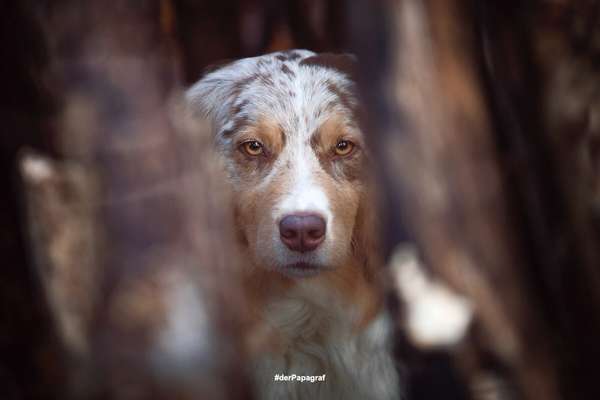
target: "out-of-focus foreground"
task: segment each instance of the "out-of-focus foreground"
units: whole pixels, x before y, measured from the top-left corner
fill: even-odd
[[[198,79],[206,67],[216,62],[290,48],[355,53],[360,61],[357,76],[366,110],[365,125],[380,185],[381,235],[390,276],[389,307],[397,321],[396,351],[409,399],[600,399],[595,369],[600,357],[600,22],[600,0],[461,1],[391,0],[194,1],[190,0],[118,1],[12,1],[7,2],[2,11],[2,194],[0,198],[0,249],[4,274],[0,282],[0,398],[87,398],[234,399],[251,397],[240,346],[245,307],[237,289],[236,258],[219,166],[212,159],[207,127],[189,119],[177,102],[182,88]]]

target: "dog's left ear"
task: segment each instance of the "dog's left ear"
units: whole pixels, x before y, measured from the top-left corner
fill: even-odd
[[[340,54],[330,53],[322,53],[303,59],[300,63],[300,65],[312,66],[310,65],[333,69],[346,75],[352,80],[356,82],[357,72],[357,58],[353,54],[345,53]]]

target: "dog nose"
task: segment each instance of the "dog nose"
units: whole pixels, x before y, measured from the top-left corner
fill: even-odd
[[[326,226],[326,221],[318,215],[314,214],[293,214],[284,217],[280,222],[279,227],[281,240],[290,250],[301,252],[305,252],[314,250],[325,240]]]

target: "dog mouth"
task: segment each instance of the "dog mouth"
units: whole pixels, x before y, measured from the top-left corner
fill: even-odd
[[[321,272],[324,268],[318,265],[305,262],[296,262],[298,263],[288,264],[283,266],[278,269],[281,273],[291,278],[306,278],[315,276]]]

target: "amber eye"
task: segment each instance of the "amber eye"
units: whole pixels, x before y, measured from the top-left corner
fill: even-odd
[[[261,143],[255,140],[250,140],[243,143],[242,144],[242,148],[245,153],[251,156],[257,156],[263,154],[264,151],[263,146]]]
[[[352,142],[345,140],[341,140],[336,144],[335,149],[335,154],[339,156],[346,156],[350,154],[353,150],[355,146]]]

